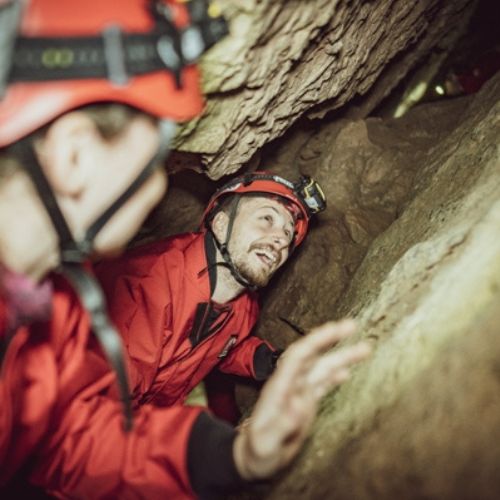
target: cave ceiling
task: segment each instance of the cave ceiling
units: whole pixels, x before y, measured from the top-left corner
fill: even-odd
[[[402,0],[367,1],[305,0],[247,0],[236,2],[220,0],[222,10],[230,22],[230,35],[204,57],[202,67],[207,105],[202,117],[185,125],[178,136],[175,149],[191,155],[183,158],[184,165],[201,170],[212,180],[255,165],[262,147],[281,136],[301,118],[317,119],[335,111],[359,118],[367,117],[414,67],[433,54],[439,59],[444,57],[464,30],[475,5],[475,0],[421,0],[417,2]]]

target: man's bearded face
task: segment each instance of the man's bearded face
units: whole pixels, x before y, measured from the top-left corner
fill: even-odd
[[[288,258],[290,245],[294,236],[294,222],[291,214],[285,205],[274,199],[265,197],[243,197],[240,201],[228,247],[229,252],[235,266],[242,276],[252,284],[259,287],[263,287],[267,285],[271,277],[276,271]]]

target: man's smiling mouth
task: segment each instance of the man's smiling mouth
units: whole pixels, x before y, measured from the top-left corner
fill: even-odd
[[[279,261],[279,257],[278,253],[273,250],[265,248],[256,248],[255,252],[260,261],[264,263],[268,268],[273,268]]]

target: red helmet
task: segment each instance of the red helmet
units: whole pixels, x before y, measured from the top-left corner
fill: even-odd
[[[10,43],[10,53],[0,55],[9,67],[0,68],[0,148],[15,142],[65,112],[86,104],[107,101],[113,101],[127,104],[159,118],[177,121],[189,119],[200,113],[203,103],[198,86],[198,72],[189,57],[189,42],[193,40],[193,32],[183,38],[191,26],[187,4],[171,0],[96,0],[30,0],[22,11],[20,26],[12,26],[12,15],[10,20],[4,14],[7,9],[18,9],[27,2],[20,0],[0,1],[0,15],[4,15],[5,21],[0,23],[0,38],[4,38],[8,27],[17,41]],[[165,37],[158,30],[159,23],[163,23]],[[179,61],[177,68],[171,68],[172,62]],[[170,61],[162,64],[162,58]]]
[[[299,182],[295,184],[277,175],[267,171],[258,171],[235,178],[220,188],[211,198],[203,215],[202,224],[207,225],[217,211],[224,197],[230,194],[261,194],[265,196],[275,196],[285,200],[285,204],[292,214],[295,222],[295,236],[293,247],[298,246],[306,236],[310,217],[326,208],[326,199],[318,183],[309,177],[302,176]]]

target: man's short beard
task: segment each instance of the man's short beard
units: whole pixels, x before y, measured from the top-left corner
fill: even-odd
[[[258,271],[257,272],[253,269],[245,262],[234,262],[235,267],[240,274],[246,280],[252,285],[261,288],[267,286],[272,275],[262,270]]]
[[[264,269],[256,269],[251,266],[248,261],[249,257],[249,254],[245,254],[231,253],[233,264],[238,272],[244,279],[248,281],[250,285],[260,288],[267,286],[268,283],[273,273],[266,272]]]

